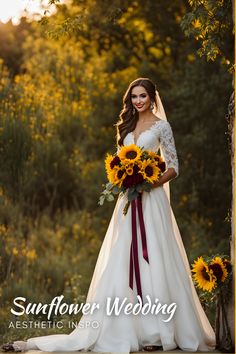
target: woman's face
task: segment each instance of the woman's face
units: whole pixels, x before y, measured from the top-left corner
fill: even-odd
[[[146,110],[150,108],[151,101],[149,96],[146,90],[143,86],[136,86],[132,89],[131,94],[131,101],[133,105],[138,112],[143,112]]]

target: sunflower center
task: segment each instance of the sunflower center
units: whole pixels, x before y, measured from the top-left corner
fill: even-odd
[[[223,276],[223,272],[221,267],[220,265],[215,263],[216,264],[213,264],[209,265],[209,269],[212,269],[214,275],[216,276],[217,280],[221,280],[222,276]]]
[[[124,171],[123,170],[119,170],[117,174],[117,176],[120,180],[121,179],[124,173]]]
[[[112,169],[115,167],[113,166],[118,166],[120,162],[120,158],[117,156],[115,156],[111,162],[110,164],[110,168]]]
[[[153,168],[151,166],[147,166],[145,169],[145,174],[149,177],[151,177],[153,174]]]
[[[201,270],[203,271],[201,272],[204,279],[208,281],[210,281],[210,277],[205,267]]]
[[[137,152],[132,150],[130,152],[129,150],[126,154],[126,158],[131,159],[135,159],[137,156]]]

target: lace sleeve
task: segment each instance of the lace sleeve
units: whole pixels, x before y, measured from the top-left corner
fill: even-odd
[[[167,168],[174,168],[177,174],[176,178],[179,174],[179,168],[178,159],[175,146],[175,143],[173,135],[172,129],[168,120],[161,131],[160,139],[161,149],[163,153]]]

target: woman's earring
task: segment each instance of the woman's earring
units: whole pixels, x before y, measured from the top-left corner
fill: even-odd
[[[150,111],[153,111],[154,107],[154,102],[152,101],[150,105]]]
[[[134,106],[132,111],[133,115],[135,115],[136,110],[135,110]]]

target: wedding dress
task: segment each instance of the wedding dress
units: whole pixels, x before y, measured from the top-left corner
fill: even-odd
[[[70,351],[87,350],[95,352],[112,352],[127,353],[142,350],[143,346],[148,345],[162,346],[164,351],[173,350],[178,347],[184,351],[190,352],[201,351],[212,351],[215,347],[215,334],[201,305],[192,281],[190,267],[169,200],[163,186],[142,193],[142,202],[143,216],[146,232],[146,238],[149,263],[143,258],[139,226],[137,226],[138,238],[138,258],[144,304],[150,296],[153,302],[158,300],[162,305],[176,303],[176,310],[171,320],[166,321],[167,315],[160,312],[156,314],[126,314],[122,312],[118,315],[109,315],[104,311],[108,296],[112,299],[119,298],[121,302],[126,298],[128,303],[134,304],[138,302],[136,282],[133,283],[133,290],[129,285],[131,230],[131,208],[129,207],[127,215],[123,215],[123,209],[127,201],[126,196],[119,196],[99,254],[87,297],[86,303],[97,303],[101,305],[100,309],[92,314],[82,316],[79,326],[67,335],[62,334],[30,338],[25,342],[17,341],[18,345],[25,343],[25,350],[38,349],[44,351]],[[164,156],[167,168],[173,167],[178,175],[179,169],[173,134],[169,121],[157,120],[149,129],[141,133],[135,142],[133,132],[128,133],[124,140],[124,145],[136,144],[149,150],[156,151],[160,148]],[[100,324],[94,327],[94,323]]]

